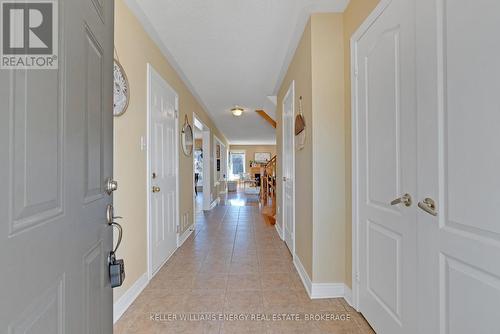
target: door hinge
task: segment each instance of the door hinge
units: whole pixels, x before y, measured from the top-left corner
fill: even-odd
[[[180,225],[177,225],[176,228],[176,233],[180,233],[181,232]]]
[[[357,78],[359,74],[359,71],[356,65],[356,68],[354,70],[354,76]]]
[[[360,282],[360,277],[359,272],[356,272],[355,277],[356,282],[360,283],[358,282]]]

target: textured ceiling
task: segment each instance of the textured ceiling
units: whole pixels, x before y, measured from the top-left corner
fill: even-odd
[[[349,0],[158,0],[125,0],[130,8],[136,13],[148,32],[158,44],[202,105],[205,107],[218,127],[232,144],[268,144],[275,143],[275,131],[267,122],[254,112],[255,109],[263,109],[274,118],[275,108],[268,96],[275,95],[297,45],[310,14],[320,12],[342,12],[345,8]],[[238,118],[233,116],[228,109],[237,104],[242,106],[248,111]]]

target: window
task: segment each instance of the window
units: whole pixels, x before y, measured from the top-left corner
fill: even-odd
[[[243,152],[230,152],[230,175],[231,179],[239,179],[241,174],[245,173],[245,153]]]

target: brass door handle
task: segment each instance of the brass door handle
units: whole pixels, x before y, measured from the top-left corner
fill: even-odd
[[[424,200],[418,203],[418,207],[429,214],[433,216],[437,216],[438,214],[435,201],[433,199],[429,198],[425,198]]]
[[[161,192],[159,191],[161,190],[160,187],[156,186],[155,186],[152,187],[152,192],[155,193]]]
[[[410,195],[407,193],[402,196],[390,202],[391,205],[403,204],[407,207],[410,207],[412,204],[412,200],[411,195]]]

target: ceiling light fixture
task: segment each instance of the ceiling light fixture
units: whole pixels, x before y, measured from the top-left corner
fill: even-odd
[[[231,109],[232,114],[237,117],[241,116],[244,110],[244,109],[238,106],[235,106],[235,107]]]

